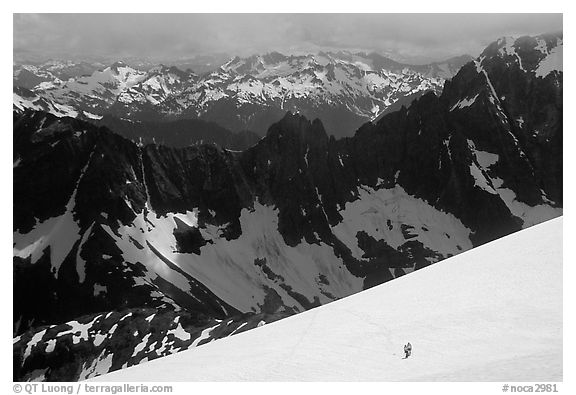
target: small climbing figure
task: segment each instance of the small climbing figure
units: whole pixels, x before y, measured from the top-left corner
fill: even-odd
[[[403,359],[406,359],[411,355],[412,347],[411,343],[409,342],[404,346],[405,358]]]

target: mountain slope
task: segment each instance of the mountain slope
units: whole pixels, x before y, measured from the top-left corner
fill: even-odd
[[[341,300],[260,328],[189,351],[99,377],[95,380],[112,381],[397,381],[562,381],[562,221],[558,218],[505,237],[412,274]],[[413,355],[404,361],[402,347],[409,341],[413,346]]]
[[[32,91],[22,87],[14,87],[13,92],[13,111],[20,113],[29,110],[43,111],[59,117],[72,117],[82,119],[98,119],[102,117],[86,111],[78,110],[68,105],[61,104],[51,99],[40,96]]]
[[[110,66],[102,69],[96,70],[89,75],[84,75],[76,77],[63,81],[57,78],[39,84],[34,87],[33,91],[44,98],[62,104],[72,107],[77,111],[85,111],[97,114],[101,116],[103,109],[108,108],[122,92],[140,82],[149,75],[145,72],[141,71],[128,66],[122,62],[116,62]]]
[[[215,123],[196,119],[185,119],[169,121],[130,121],[106,115],[99,120],[91,122],[105,127],[139,144],[148,144],[153,143],[161,145],[180,148],[201,144],[215,144],[220,147],[238,151],[242,151],[254,145],[260,140],[260,136],[250,131],[232,132]]]
[[[22,88],[32,89],[43,82],[61,82],[69,80],[71,78],[75,78],[92,74],[104,65],[98,63],[67,61],[50,60],[42,63],[30,64],[15,64],[13,68],[13,80],[14,86],[24,87]]]

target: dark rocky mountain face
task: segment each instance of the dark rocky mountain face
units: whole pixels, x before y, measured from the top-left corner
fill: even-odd
[[[214,123],[197,119],[186,119],[162,122],[156,121],[130,121],[105,115],[101,120],[92,121],[93,124],[104,126],[130,140],[139,144],[148,144],[152,143],[167,146],[181,148],[201,144],[215,144],[223,148],[238,151],[242,151],[256,144],[262,138],[253,132],[247,130],[234,133]]]
[[[515,231],[562,214],[562,72],[552,63],[562,39],[548,36],[497,43],[477,59],[464,66],[439,95],[428,92],[406,106],[358,129],[353,137],[337,139],[329,135],[322,122],[289,113],[269,128],[265,137],[240,153],[211,144],[182,147],[138,144],[88,122],[34,111],[14,112],[14,379],[76,380],[100,374],[174,352],[321,305],[384,282]]]
[[[114,311],[83,316],[63,324],[47,326],[36,332],[29,331],[15,338],[14,353],[14,375],[22,380],[41,377],[51,381],[82,380],[92,377],[103,371],[113,371],[205,344],[217,339],[240,333],[285,317],[279,314],[241,314],[233,319],[221,320],[208,317],[196,312],[177,312],[171,309],[143,308],[133,308],[120,312]],[[35,346],[27,347],[32,342]]]
[[[154,143],[174,147],[183,147],[206,143],[213,143],[225,148],[236,150],[243,150],[255,144],[261,137],[253,132],[246,130],[235,133],[213,122],[197,119],[184,119],[164,121],[143,120],[139,121],[117,118],[111,115],[97,116],[86,111],[76,111],[72,107],[61,105],[51,100],[44,98],[25,88],[17,87],[14,90],[14,111],[20,113],[29,109],[46,112],[59,117],[71,117],[88,121],[99,126],[105,126],[111,130],[139,144]]]

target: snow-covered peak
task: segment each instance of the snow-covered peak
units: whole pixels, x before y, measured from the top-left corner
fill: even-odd
[[[399,70],[395,72],[383,69],[375,70],[372,60],[356,55],[340,52],[336,54],[326,53],[292,56],[286,56],[279,53],[256,55],[246,58],[235,57],[225,64],[218,70],[200,78],[197,85],[186,89],[192,92],[186,96],[186,106],[193,106],[202,110],[215,100],[232,97],[240,105],[244,103],[263,103],[279,107],[284,110],[286,101],[305,99],[320,104],[342,104],[358,115],[370,119],[375,116],[374,109],[384,109],[401,96],[428,89],[440,90],[444,80],[437,78],[427,78],[412,69]]]
[[[550,49],[545,58],[540,61],[535,71],[537,77],[545,77],[549,74],[554,71],[563,72],[563,44],[562,39],[558,38],[557,45]]]
[[[545,34],[537,36],[509,36],[500,38],[487,47],[480,57],[488,60],[494,57],[502,58],[509,64],[515,64],[524,72],[536,73],[536,77],[544,77],[553,71],[562,71],[563,38],[561,33]]]
[[[497,44],[499,45],[499,53],[503,55],[512,55],[516,53],[514,46],[515,43],[517,38],[516,38],[512,36],[505,36],[507,37],[502,37],[497,40]]]
[[[66,117],[90,119],[102,119],[101,115],[96,114],[86,111],[79,110],[69,105],[59,103],[49,99],[41,97],[34,93],[23,88],[16,88],[13,93],[13,111],[20,113],[28,110],[43,111],[59,117]]]
[[[130,67],[127,64],[122,61],[117,61],[111,65],[110,66],[111,69],[116,70],[121,69],[119,68],[123,68]]]
[[[183,79],[196,78],[197,76],[196,74],[189,70],[184,71],[180,69],[175,66],[169,66],[161,64],[148,69],[148,75],[160,74],[161,75],[170,75],[174,77],[174,78]]]
[[[287,109],[303,110],[312,117],[320,116],[314,111],[344,111],[353,123],[348,133],[365,122],[376,118],[391,105],[404,97],[430,90],[439,93],[446,77],[453,76],[456,67],[431,65],[425,67],[400,64],[380,56],[341,51],[312,54],[286,55],[277,52],[232,58],[218,69],[201,76],[164,65],[158,65],[144,72],[121,61],[84,75],[62,80],[51,76],[30,78],[34,92],[49,100],[96,114],[109,113],[125,118],[137,118],[145,114],[149,118],[189,116],[214,119],[214,115],[206,115],[215,108],[219,111],[238,111],[237,117],[240,123],[256,118],[256,114],[243,114],[242,106],[252,106],[251,111],[258,112],[263,109],[282,113]],[[226,124],[223,126],[236,130],[255,127],[243,124],[239,126]],[[265,133],[259,128],[270,126],[257,124],[257,133]],[[335,134],[340,136],[343,132],[338,130]]]
[[[147,76],[146,72],[135,69],[121,62],[117,62],[110,66],[97,70],[88,75],[71,78],[65,81],[61,81],[57,79],[40,84],[34,87],[33,91],[40,96],[47,100],[81,110],[88,111],[92,113],[100,113],[107,107],[113,103],[118,95],[142,81]]]
[[[117,62],[105,69],[99,74],[102,76],[106,76],[111,75],[111,78],[109,78],[109,82],[113,82],[114,79],[122,86],[130,87],[140,81],[145,76],[145,72],[135,69],[129,66],[122,62]],[[92,75],[93,77],[98,75],[97,72]],[[101,82],[107,82],[106,80]]]

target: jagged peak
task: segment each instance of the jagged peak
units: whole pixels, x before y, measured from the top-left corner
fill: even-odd
[[[272,51],[262,55],[262,60],[263,58],[264,62],[268,64],[273,63],[277,63],[281,61],[287,60],[288,58],[287,56],[277,51]]]
[[[286,134],[290,134],[303,139],[308,142],[316,142],[325,143],[329,139],[325,129],[320,119],[316,118],[312,121],[309,120],[298,112],[294,112],[288,111],[280,121],[272,125],[268,130],[266,138],[280,138]]]
[[[185,79],[196,75],[189,69],[184,71],[173,65],[169,66],[162,63],[156,66],[155,66],[148,70],[148,74],[151,76],[165,74],[172,74],[176,76],[181,79]]]
[[[478,58],[474,62],[479,73],[486,66],[490,71],[490,63],[503,61],[509,65],[516,64],[517,68],[524,72],[534,73],[541,78],[554,70],[562,71],[562,50],[563,46],[562,33],[559,33],[549,33],[532,36],[525,35],[519,36],[511,36],[501,37],[488,45]]]
[[[562,44],[563,40],[562,36],[562,32],[556,32],[552,33],[546,33],[534,36],[524,35],[513,35],[501,37],[487,46],[480,56],[481,57],[489,58],[495,56],[501,56],[512,55],[516,56],[516,50],[520,49],[524,52],[532,50],[547,54],[555,47]]]
[[[169,72],[178,76],[181,78],[183,78],[196,77],[197,75],[190,69],[182,70],[176,66],[173,65],[168,68]]]

